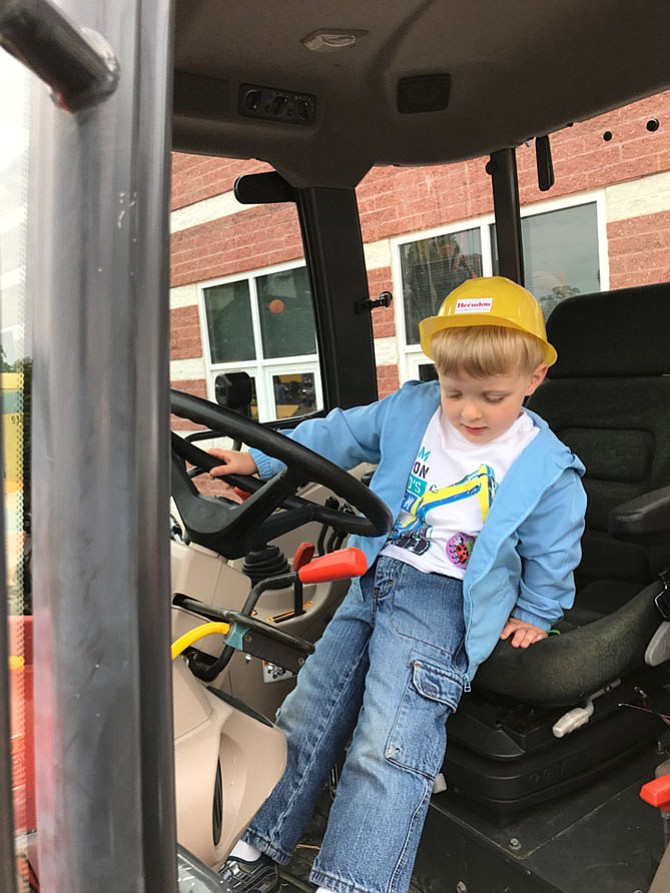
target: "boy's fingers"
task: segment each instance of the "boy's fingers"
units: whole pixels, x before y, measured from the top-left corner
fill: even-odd
[[[515,634],[512,641],[513,646],[518,647],[524,648],[531,644],[530,631],[526,629],[518,629]]]
[[[215,478],[232,474],[240,474],[251,475],[257,472],[257,467],[255,462],[249,454],[232,451],[217,449],[213,449],[208,452],[216,458],[220,459],[222,464],[216,466],[209,471],[210,475]]]
[[[547,633],[539,628],[528,625],[521,625],[517,622],[510,621],[504,627],[500,637],[503,641],[511,637],[510,644],[514,647],[520,647],[525,648],[534,643],[546,637]]]
[[[512,642],[512,644],[518,647],[526,648],[538,641],[546,637],[546,633],[538,628],[528,628],[526,629],[518,630]]]
[[[208,451],[214,458],[221,460],[222,464],[214,467],[209,472],[211,476],[218,477],[232,473],[236,470],[234,461],[235,457],[234,453],[216,448],[213,448]]]
[[[215,458],[221,459],[224,462],[228,462],[232,454],[231,451],[225,450],[218,448],[210,448],[207,452]]]

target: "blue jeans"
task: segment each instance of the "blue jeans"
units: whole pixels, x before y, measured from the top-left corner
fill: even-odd
[[[405,893],[408,888],[435,776],[439,773],[446,749],[446,719],[456,708],[462,693],[466,665],[461,581],[433,574],[424,574],[397,560],[381,557],[362,579],[355,582],[298,677],[298,685],[283,705],[276,720],[288,739],[288,765],[282,778],[249,827],[244,839],[282,864],[288,862],[312,813],[329,772],[351,738],[324,839],[309,879],[338,893]]]

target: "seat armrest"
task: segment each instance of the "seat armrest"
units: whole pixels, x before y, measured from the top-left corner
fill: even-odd
[[[627,542],[645,545],[662,545],[667,543],[670,532],[670,487],[663,487],[631,500],[618,506],[609,513],[608,522],[608,532],[613,538]]]

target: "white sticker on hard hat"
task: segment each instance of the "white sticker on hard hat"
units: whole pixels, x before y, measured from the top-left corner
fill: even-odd
[[[468,299],[461,299],[457,300],[454,314],[471,313],[486,313],[491,312],[493,300],[492,298],[472,298]]]

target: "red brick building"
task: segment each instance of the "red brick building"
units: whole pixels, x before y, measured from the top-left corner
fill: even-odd
[[[171,307],[172,332],[171,375],[174,386],[212,397],[214,376],[221,369],[245,368],[255,378],[261,418],[289,413],[287,406],[299,404],[295,382],[319,404],[320,388],[301,243],[296,211],[292,205],[238,205],[231,190],[238,175],[268,169],[264,163],[176,154],[173,163]],[[556,132],[551,138],[556,182],[548,193],[538,191],[534,145],[521,146],[517,153],[523,214],[526,283],[548,308],[566,294],[670,280],[670,92]],[[380,396],[393,391],[401,381],[418,376],[423,359],[416,342],[416,319],[434,311],[448,290],[468,276],[495,273],[491,183],[482,158],[447,167],[372,169],[357,189],[371,297],[386,289],[394,294],[393,306],[373,312],[373,320]],[[234,341],[221,342],[223,330],[237,333]],[[279,397],[279,388],[293,395]]]

